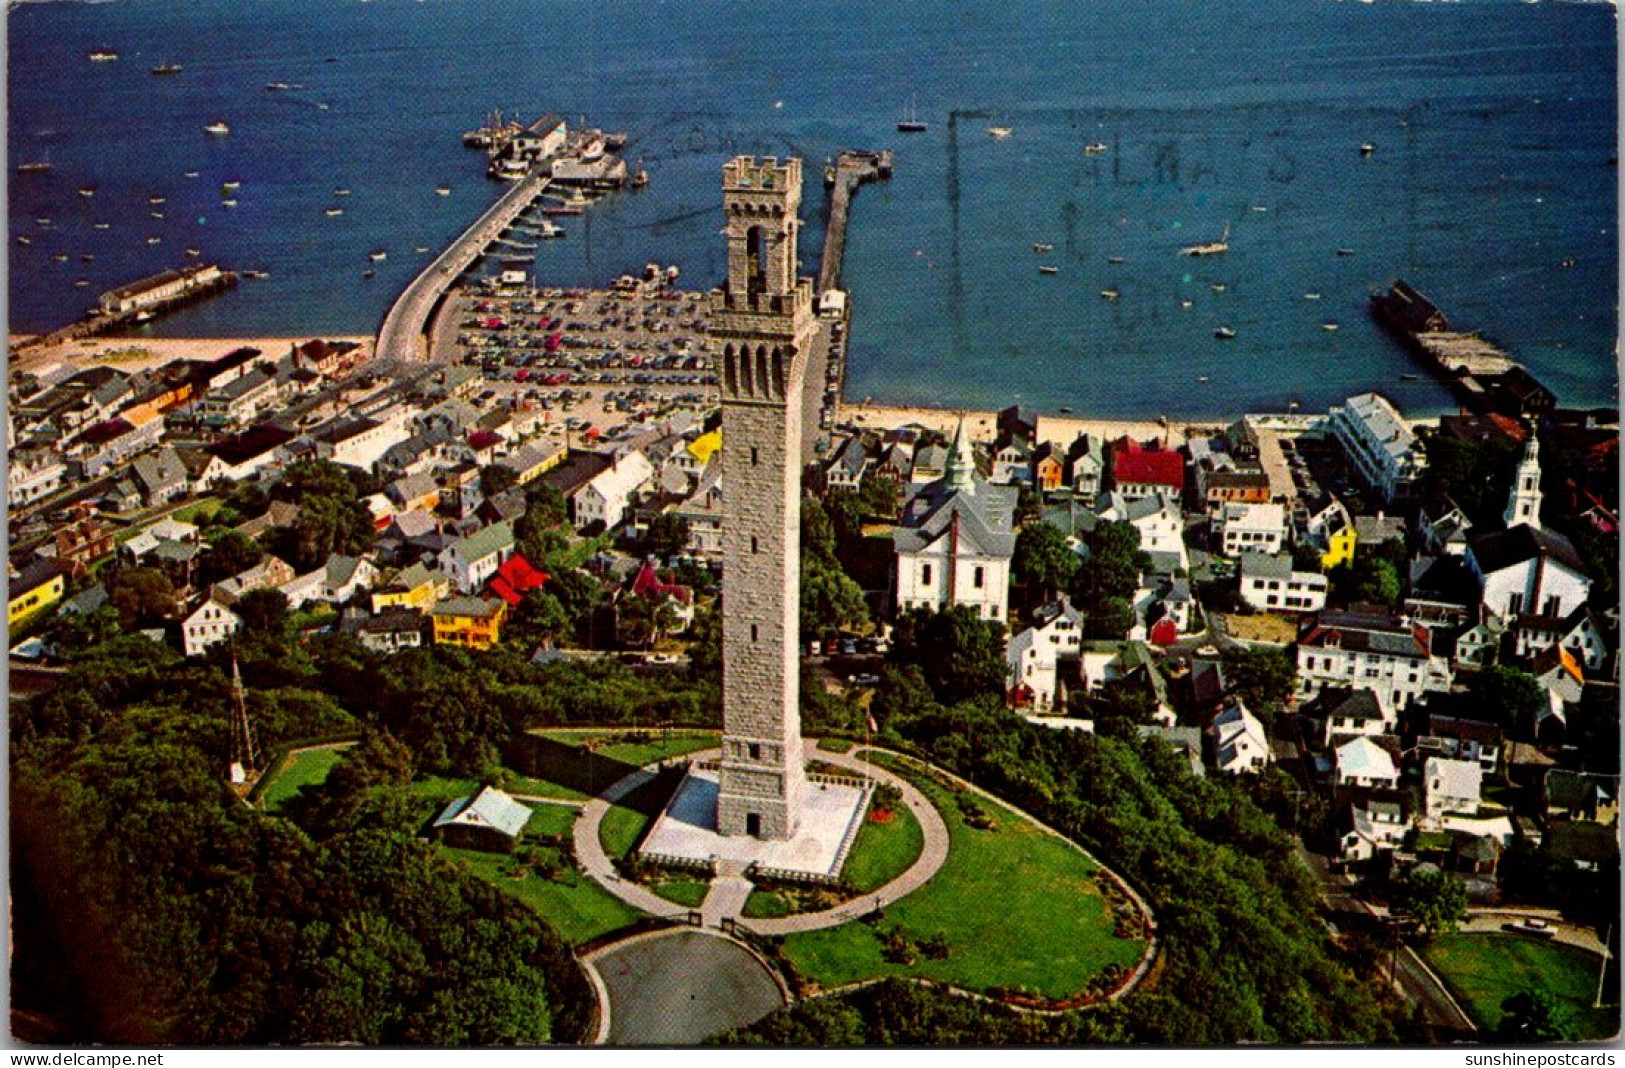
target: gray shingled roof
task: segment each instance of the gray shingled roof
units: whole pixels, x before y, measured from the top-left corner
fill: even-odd
[[[947,488],[946,480],[939,480],[919,488],[904,505],[902,523],[894,534],[894,548],[903,553],[920,552],[947,534],[954,515],[959,517],[958,532],[961,547],[981,555],[1007,558],[1013,555],[1015,543],[1013,520],[1019,489],[1012,486],[996,486],[983,482],[978,476],[974,493],[956,493]]]

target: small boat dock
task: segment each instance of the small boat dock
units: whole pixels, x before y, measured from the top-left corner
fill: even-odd
[[[890,180],[893,164],[893,153],[890,149],[877,151],[847,150],[840,153],[835,162],[825,169],[825,184],[831,191],[829,218],[816,289],[821,294],[838,288],[851,198],[861,186],[873,181]]]

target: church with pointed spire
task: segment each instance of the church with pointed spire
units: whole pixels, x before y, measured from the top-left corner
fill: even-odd
[[[903,504],[899,524],[894,534],[896,602],[900,613],[921,607],[939,611],[958,605],[970,606],[980,618],[1004,623],[1007,619],[1010,570],[1015,544],[1015,515],[1019,488],[989,483],[979,471],[975,451],[961,418],[954,435],[942,478],[914,488]]]
[[[1528,436],[1522,459],[1519,464],[1503,517],[1506,528],[1510,528],[1523,524],[1539,529],[1541,525],[1540,512],[1542,497],[1537,435],[1532,430]]]

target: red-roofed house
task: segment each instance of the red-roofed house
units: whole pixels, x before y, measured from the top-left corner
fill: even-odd
[[[631,592],[638,596],[656,599],[671,597],[684,606],[691,606],[693,597],[691,587],[662,581],[657,574],[653,562],[646,560],[635,575],[631,587]]]
[[[515,554],[502,563],[489,583],[489,589],[512,607],[517,607],[526,592],[543,587],[548,580],[548,575],[532,566],[522,555]]]
[[[1178,452],[1160,448],[1147,448],[1125,436],[1112,444],[1111,474],[1114,490],[1130,501],[1153,496],[1159,492],[1170,492],[1177,499],[1182,494],[1184,483],[1184,459]]]

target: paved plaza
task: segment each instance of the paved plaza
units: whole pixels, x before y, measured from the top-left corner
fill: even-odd
[[[717,830],[718,771],[693,766],[645,839],[640,852],[648,856],[706,861],[713,858],[725,864],[744,866],[753,863],[769,868],[817,876],[835,877],[861,824],[866,806],[866,789],[837,783],[807,782],[802,801],[800,826],[795,836],[787,840],[765,840],[744,836],[722,836]]]
[[[746,948],[726,938],[696,931],[678,931],[633,939],[591,956],[588,963],[602,978],[609,1024],[605,1040],[612,1045],[686,1045],[699,1043],[732,1029],[748,1026],[786,1004],[785,996],[766,966]]]

